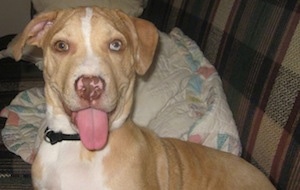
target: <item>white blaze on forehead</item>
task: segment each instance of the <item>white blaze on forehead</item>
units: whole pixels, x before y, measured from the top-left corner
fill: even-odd
[[[81,18],[82,26],[82,31],[85,44],[87,52],[87,56],[89,57],[93,55],[93,52],[91,44],[91,19],[93,14],[93,10],[90,8],[86,8],[86,14],[85,16]]]
[[[100,67],[99,63],[101,62],[101,58],[97,55],[93,49],[92,44],[93,43],[92,36],[92,31],[93,27],[91,21],[92,23],[92,18],[94,13],[92,8],[88,7],[85,10],[85,15],[80,18],[81,24],[81,31],[83,39],[80,45],[85,52],[86,50],[86,53],[84,57],[81,58],[84,59],[79,61],[83,61],[78,65],[73,73],[73,76],[70,81],[72,83],[80,77],[80,76],[85,75],[93,75],[97,76],[99,75],[101,70]]]
[[[97,71],[99,71],[99,59],[94,52],[92,48],[92,43],[91,39],[92,27],[91,21],[93,14],[93,9],[89,7],[85,9],[85,14],[86,15],[81,18],[81,28],[84,41],[84,44],[86,52],[86,56],[82,63],[78,68],[74,76],[79,77],[79,76],[87,74],[92,75],[98,75]]]

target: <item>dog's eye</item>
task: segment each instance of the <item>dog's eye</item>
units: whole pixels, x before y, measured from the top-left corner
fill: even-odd
[[[57,51],[61,52],[65,52],[69,50],[69,46],[68,43],[67,43],[63,41],[58,41],[54,44],[56,45],[54,46]]]
[[[109,46],[110,50],[117,51],[119,51],[120,50],[122,46],[122,42],[119,40],[115,40],[109,44]]]

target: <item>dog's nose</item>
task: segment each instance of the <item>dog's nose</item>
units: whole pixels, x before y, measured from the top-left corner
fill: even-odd
[[[104,80],[102,78],[94,76],[82,76],[78,78],[75,83],[75,88],[77,93],[79,97],[88,101],[91,101],[99,99],[101,95],[104,90],[105,86]]]

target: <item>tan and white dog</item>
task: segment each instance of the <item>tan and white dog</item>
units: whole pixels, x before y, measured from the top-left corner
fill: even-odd
[[[14,45],[14,55],[17,60],[22,57],[22,48],[27,44],[42,47],[44,55],[44,72],[48,127],[45,140],[41,145],[32,167],[33,186],[37,189],[74,189],[99,189],[103,190],[108,189],[136,190],[173,189],[187,190],[200,189],[256,189],[265,190],[274,188],[268,180],[260,171],[240,158],[236,156],[199,145],[174,139],[168,139],[158,138],[153,132],[135,125],[129,118],[131,108],[133,100],[133,91],[136,73],[141,75],[145,73],[151,64],[155,51],[158,39],[157,29],[150,23],[144,20],[130,17],[119,11],[89,7],[41,13],[29,23],[20,37]],[[76,134],[81,138],[76,141]]]

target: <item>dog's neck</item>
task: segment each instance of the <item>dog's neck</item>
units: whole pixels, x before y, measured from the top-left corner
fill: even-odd
[[[46,111],[47,121],[49,129],[55,132],[61,132],[65,134],[77,134],[77,130],[76,132],[75,127],[72,123],[69,116],[66,114],[62,112],[64,111],[57,107],[54,107],[48,104],[47,107],[47,113]]]
[[[62,141],[79,141],[80,139],[80,138],[79,134],[64,134],[60,132],[55,132],[51,130],[47,127],[45,131],[44,140],[49,143],[53,145]]]

